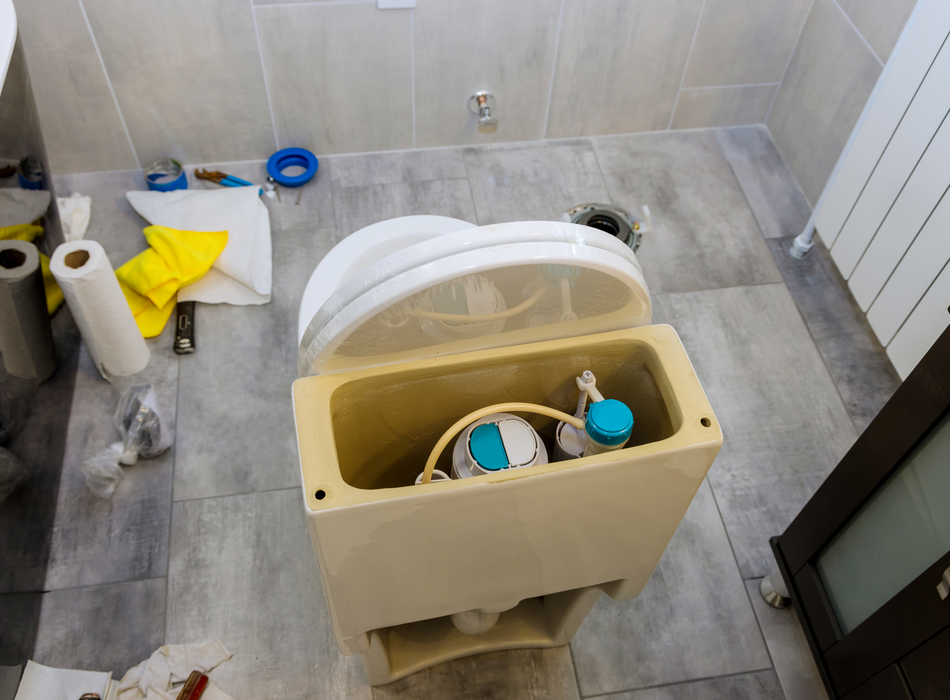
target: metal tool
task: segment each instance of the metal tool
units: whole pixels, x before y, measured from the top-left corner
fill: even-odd
[[[176,334],[173,349],[176,354],[190,354],[196,352],[195,323],[195,301],[185,301],[177,303],[177,311]]]
[[[266,180],[273,186],[277,196],[278,202],[281,203],[280,190],[277,181],[273,177],[269,176]]]
[[[227,187],[237,187],[254,186],[253,183],[219,171],[208,171],[200,168],[195,170],[195,176],[200,179],[208,180]],[[263,190],[259,187],[259,194],[263,194]]]

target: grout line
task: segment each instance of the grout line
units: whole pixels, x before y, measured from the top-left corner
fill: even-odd
[[[414,9],[410,9],[410,56],[411,78],[411,96],[412,118],[412,147],[414,151],[417,147],[416,118],[416,86],[415,63],[415,42],[414,19]]]
[[[681,88],[686,91],[693,90],[705,90],[718,89],[735,88],[776,86],[781,84],[778,82],[766,82],[762,83],[730,84],[728,85],[700,86]]]
[[[862,33],[857,27],[850,17],[839,4],[838,0],[831,0],[834,4],[842,13],[849,24],[854,30],[871,53],[881,66],[882,68],[884,65],[884,60],[883,62],[877,53],[871,46]]]
[[[793,181],[809,210],[813,213],[815,208],[811,204],[798,179],[781,150],[770,130],[766,122],[763,126],[770,140],[781,160],[792,177]]]
[[[755,609],[755,604],[753,603],[752,596],[757,594],[754,592],[750,593],[748,588],[745,584],[750,581],[758,581],[761,585],[761,580],[765,577],[755,577],[748,579],[743,579],[743,587],[746,591],[748,600],[753,612],[753,616],[756,621],[761,637],[772,667],[778,676],[775,661],[773,657],[765,634],[763,625]],[[781,680],[779,677],[779,683],[781,687]]]
[[[296,490],[298,490],[302,487],[298,485],[297,486],[258,490],[247,492],[231,493],[214,496],[209,496],[193,498],[179,499],[174,499],[173,504],[194,502],[245,496],[260,494]]]
[[[604,189],[608,196],[608,201],[614,201],[602,167],[599,161],[598,151],[594,138],[587,138],[595,159]]]
[[[774,670],[772,667],[747,670],[719,675],[711,675],[685,680],[681,680],[637,687],[635,688],[613,691],[592,696],[585,696],[585,700],[598,700],[601,698],[609,698],[633,692],[640,692],[648,690],[689,685],[707,681],[728,678],[733,678],[752,674],[764,671]]]
[[[101,52],[96,39],[89,19],[83,4],[83,0],[77,0],[79,7],[81,11],[106,80],[109,90],[118,113],[119,118],[124,130],[138,170],[142,168],[141,162],[138,156],[123,114],[119,104]]]
[[[549,85],[549,90],[541,139],[546,139],[548,129],[550,109],[551,105],[556,74],[556,70],[559,48],[559,43],[563,18],[564,4],[564,0],[561,0],[558,22],[551,69],[551,77]]]
[[[291,2],[273,3],[267,3],[255,5],[258,9],[273,8],[301,7],[308,6],[323,6],[347,4],[363,4],[376,3],[378,0],[318,0],[314,1]]]
[[[181,361],[181,355],[176,355],[178,366],[176,385],[176,392],[175,429],[172,443],[171,486],[169,500],[169,515],[167,535],[165,587],[165,607],[163,640],[167,640],[168,624],[170,567],[171,549],[171,539],[172,523],[174,516],[174,481],[177,458],[177,430],[180,413]]]
[[[812,10],[814,6],[815,0],[811,0],[803,21],[784,68],[779,82],[780,86],[773,98],[763,123],[767,124],[781,89],[781,85],[784,81],[793,58],[797,50],[803,34],[804,28],[808,21]]]
[[[583,697],[581,690],[577,668],[573,653],[572,642],[568,642],[567,647],[568,645],[569,655],[574,673],[575,678],[575,682],[577,689],[578,695],[578,699]]]
[[[252,14],[252,22],[254,26],[257,45],[261,65],[264,84],[272,125],[273,132],[275,143],[275,150],[280,150],[276,126],[276,122],[274,112],[265,63],[262,48],[256,16],[256,12],[254,0],[249,0]]]
[[[150,576],[142,578],[135,578],[112,581],[105,581],[97,583],[57,588],[45,589],[41,591],[12,592],[9,594],[24,593],[22,594],[40,593],[44,595],[64,591],[71,591],[102,587],[153,581],[161,579],[167,579],[166,575],[160,576]]]
[[[672,125],[681,92],[682,92],[686,74],[690,63],[691,57],[704,13],[706,0],[703,0],[697,20],[696,25],[684,66],[670,118],[666,130],[669,131]]]

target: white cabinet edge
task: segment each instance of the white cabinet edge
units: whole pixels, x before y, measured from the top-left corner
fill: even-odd
[[[0,88],[1,90],[8,69],[16,41],[17,31],[17,24],[16,15],[12,0],[0,0]]]

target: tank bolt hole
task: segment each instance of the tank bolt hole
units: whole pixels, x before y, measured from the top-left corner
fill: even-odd
[[[323,500],[326,496],[326,492],[322,489],[320,489],[316,491],[315,496],[317,500]]]
[[[711,425],[711,420],[707,417],[702,417],[700,421],[701,425],[706,428],[709,428]]]

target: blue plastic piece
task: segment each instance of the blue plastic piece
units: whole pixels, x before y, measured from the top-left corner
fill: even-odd
[[[273,178],[279,185],[292,188],[301,186],[312,180],[318,170],[318,160],[312,152],[302,148],[287,148],[274,153],[268,160],[266,168],[269,176]],[[285,176],[282,171],[293,166],[304,167],[306,172],[295,176]]]
[[[472,455],[479,466],[488,471],[498,471],[508,467],[508,459],[498,426],[493,423],[476,426],[470,435],[469,444]]]
[[[149,190],[164,192],[187,189],[188,187],[186,174],[180,163],[173,159],[160,159],[146,166],[144,170],[146,183]],[[179,173],[174,179],[168,180],[175,172]]]
[[[630,436],[634,422],[631,410],[622,402],[612,399],[592,403],[588,411],[585,426],[585,430],[589,438],[602,445],[616,445],[624,443]]]

